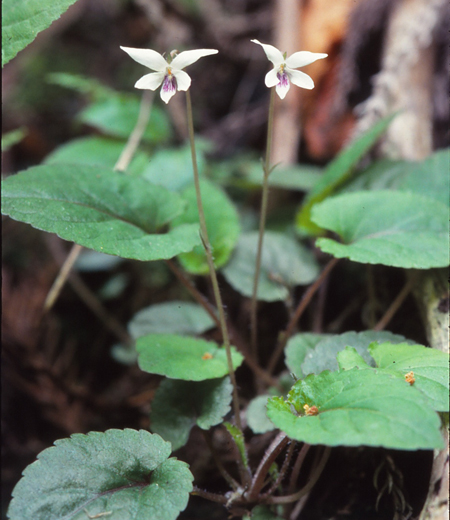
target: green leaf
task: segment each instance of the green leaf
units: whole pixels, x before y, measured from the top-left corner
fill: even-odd
[[[214,321],[201,305],[195,303],[182,301],[172,301],[150,306],[139,311],[128,324],[128,329],[131,335],[136,338],[149,334],[167,333],[185,335],[196,335],[201,334],[215,325]]]
[[[228,374],[228,368],[225,348],[219,346],[215,343],[195,338],[166,334],[153,334],[141,337],[137,340],[136,347],[138,354],[138,364],[143,371],[155,374],[164,375],[170,378],[192,381],[200,381],[222,377]],[[231,346],[233,367],[237,368],[243,362],[243,356]]]
[[[13,498],[7,514],[11,520],[84,520],[103,517],[113,520],[140,520],[147,517],[153,520],[175,520],[180,512],[186,507],[192,487],[193,476],[185,463],[169,457],[171,451],[170,444],[157,435],[143,430],[137,431],[129,429],[121,430],[111,429],[103,433],[91,432],[87,435],[75,434],[70,438],[56,441],[54,446],[40,453],[36,461],[25,469],[23,476],[13,491]]]
[[[91,136],[73,140],[59,147],[44,159],[46,164],[66,164],[68,163],[77,164],[98,165],[102,167],[113,169],[125,147],[125,142],[116,141],[111,139],[95,136]],[[134,156],[127,170],[127,174],[136,175],[142,174],[150,158],[143,152],[137,151]]]
[[[152,402],[151,423],[151,429],[172,444],[172,450],[176,450],[187,443],[192,426],[196,425],[204,430],[208,430],[213,426],[221,423],[223,418],[230,410],[230,405],[232,394],[232,387],[229,377],[219,379],[212,379],[198,382],[173,380],[167,379],[161,383]]]
[[[2,67],[7,63],[34,40],[38,33],[50,26],[52,22],[60,17],[71,5],[75,3],[75,0],[3,0],[2,5]]]
[[[255,398],[251,401],[247,409],[247,424],[255,434],[259,434],[274,430],[275,428],[274,424],[270,420],[267,416],[267,402],[270,396],[266,395],[262,395]]]
[[[364,134],[353,142],[346,148],[329,164],[320,180],[315,184],[313,188],[308,194],[296,218],[296,225],[299,232],[303,234],[314,235],[322,234],[321,228],[316,225],[318,223],[311,219],[311,210],[314,205],[322,201],[329,196],[341,185],[349,179],[358,163],[376,142],[385,131],[391,122],[394,116],[388,116],[378,122]]]
[[[445,267],[449,264],[448,241],[448,207],[437,201],[412,193],[385,191],[372,192],[355,192],[334,197],[316,205],[312,211],[312,220],[323,228],[336,232],[342,240],[343,244],[328,238],[319,238],[316,242],[316,247],[338,258],[348,258],[356,262],[386,265],[405,268],[427,269],[435,267]]]
[[[308,374],[313,373],[318,374],[324,370],[338,370],[338,363],[336,359],[337,354],[348,346],[355,348],[357,352],[364,360],[367,363],[374,366],[374,362],[369,352],[369,345],[374,342],[389,342],[394,344],[405,342],[405,337],[401,335],[397,335],[387,331],[372,331],[370,330],[357,333],[352,331],[322,339],[311,349],[307,353],[301,367],[303,374]]]
[[[241,457],[241,459],[245,467],[245,468],[249,468],[249,464],[247,452],[245,444],[245,439],[242,431],[236,426],[231,424],[232,423],[225,422],[224,425],[231,436],[235,442]]]
[[[318,343],[330,336],[327,334],[305,333],[300,333],[291,337],[286,344],[285,353],[285,364],[298,380],[305,376],[302,369],[302,365],[305,360],[306,355],[315,348]]]
[[[434,199],[448,206],[449,180],[448,172],[449,156],[449,149],[437,151],[422,162],[414,162],[383,160],[375,162],[344,189],[345,192],[367,190],[374,190],[387,189],[413,192]]]
[[[339,352],[337,355],[337,363],[340,370],[348,370],[355,367],[362,368],[372,368],[365,360],[357,351],[354,347],[350,347],[346,346],[344,350]]]
[[[163,186],[171,191],[179,191],[184,189],[189,185],[193,183],[194,179],[190,146],[186,146],[179,149],[166,149],[158,151],[151,157],[151,159],[142,175],[146,179],[154,184]],[[204,145],[196,140],[197,164],[200,176],[202,175],[205,167],[205,158],[202,152]]]
[[[13,146],[21,141],[27,133],[27,128],[19,128],[6,133],[2,134],[1,145],[1,151],[4,152],[8,150]]]
[[[404,343],[394,345],[387,343],[369,345],[369,350],[376,362],[378,367],[384,372],[396,375],[403,379],[406,374],[413,370],[415,381],[413,386],[427,397],[435,410],[445,412],[449,411],[449,357],[447,353],[420,345],[412,345]]]
[[[268,401],[268,415],[274,424],[293,439],[315,445],[320,444],[331,446],[382,446],[386,448],[409,450],[426,449],[442,449],[444,445],[440,430],[440,418],[419,391],[401,380],[384,373],[354,368],[343,372],[333,372],[325,371],[318,375],[310,375],[294,385],[286,401],[282,398],[274,397]],[[304,415],[304,405],[318,408],[318,415]]]
[[[2,182],[2,211],[16,220],[26,222],[41,230],[57,233],[61,238],[72,241],[100,252],[140,260],[151,260],[171,258],[178,253],[191,250],[199,242],[198,227],[194,225],[180,226],[163,235],[156,232],[182,211],[183,203],[178,195],[138,178],[134,178],[103,168],[85,165],[47,165],[34,167],[8,178]]]
[[[201,181],[200,185],[205,216],[209,239],[212,247],[215,266],[219,268],[227,262],[237,242],[240,232],[239,216],[235,207],[227,195],[218,187],[206,181]],[[180,255],[179,260],[186,271],[195,274],[208,274],[209,270],[203,245],[194,248],[192,252]],[[199,224],[199,218],[195,187],[191,184],[182,194],[183,198],[187,203],[187,209],[183,214],[173,220],[171,227],[187,224]]]
[[[312,253],[293,239],[284,234],[267,231],[264,235],[262,259],[258,290],[258,300],[270,301],[285,300],[289,295],[289,289],[299,285],[307,285],[317,278],[319,271],[319,267]],[[258,238],[258,232],[252,232],[241,235],[236,249],[230,261],[222,272],[229,283],[240,293],[248,297],[252,296]]]

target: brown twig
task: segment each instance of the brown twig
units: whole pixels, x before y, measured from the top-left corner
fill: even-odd
[[[265,479],[270,467],[276,458],[288,443],[290,439],[281,431],[275,438],[265,453],[255,473],[249,490],[245,496],[248,501],[251,502],[255,500],[264,485]]]
[[[325,466],[331,452],[331,447],[325,447],[324,452],[320,461],[318,465],[314,469],[311,475],[307,484],[297,492],[293,494],[279,497],[277,496],[268,497],[267,503],[272,504],[288,504],[294,502],[298,500],[303,496],[307,494],[314,486],[318,480]]]
[[[373,330],[380,331],[384,329],[393,317],[411,291],[413,286],[413,281],[410,277],[406,283],[380,320],[378,322],[373,328]]]
[[[264,499],[272,494],[278,487],[284,478],[289,465],[292,458],[295,447],[295,441],[291,441],[284,461],[280,471],[275,481],[269,489],[264,493],[260,495],[260,499]]]

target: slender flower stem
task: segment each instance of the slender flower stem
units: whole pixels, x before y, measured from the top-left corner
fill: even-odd
[[[195,147],[191,97],[189,90],[186,91],[187,113],[188,129],[190,142],[195,186],[200,224],[200,235],[204,247],[217,308],[219,313],[219,317],[221,326],[222,337],[226,351],[227,361],[229,374],[233,389],[233,405],[236,424],[238,428],[242,431],[240,416],[239,401],[236,380],[232,361],[231,350],[228,331],[226,323],[225,314],[216,273],[212,253],[212,248],[208,236],[201,194]]]
[[[275,93],[275,89],[272,87],[270,96],[268,120],[266,151],[263,176],[262,197],[260,217],[258,243],[252,296],[251,303],[251,347],[253,356],[257,361],[257,296],[260,272],[261,268],[262,250],[268,203],[269,187],[268,179],[271,171],[270,163],[273,129],[273,121]]]
[[[290,480],[289,492],[291,495],[294,491],[300,472],[302,466],[306,456],[311,446],[305,442],[302,447],[297,456],[291,475]]]
[[[288,339],[291,335],[297,322],[310,302],[313,296],[324,280],[339,260],[338,258],[333,258],[325,267],[319,276],[312,285],[309,286],[299,303],[299,304],[286,329],[282,335],[280,335],[280,340],[268,364],[267,371],[270,375],[273,372],[280,356],[283,351]]]

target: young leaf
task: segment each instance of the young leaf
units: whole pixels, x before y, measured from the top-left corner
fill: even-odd
[[[18,2],[15,0],[3,0],[2,5],[2,67],[12,59],[19,52],[31,43],[36,37],[38,33],[50,26],[52,22],[60,17],[71,5],[75,3],[75,0],[29,0],[25,2]]]
[[[314,347],[308,351],[301,366],[301,371],[305,374],[313,373],[318,374],[325,370],[338,370],[338,363],[336,359],[337,354],[348,346],[353,347],[366,363],[374,367],[374,362],[369,352],[369,345],[374,342],[389,342],[393,344],[405,342],[405,336],[393,334],[387,331],[372,331],[370,330],[357,333],[352,331],[337,335],[329,336],[318,341]]]
[[[109,168],[113,169],[121,154],[125,146],[125,142],[115,140],[96,136],[91,136],[73,140],[59,147],[44,159],[46,164],[65,164],[69,163],[76,164],[80,164],[97,165],[104,168]],[[138,175],[142,173],[150,158],[143,152],[137,151],[126,172],[131,175]]]
[[[292,238],[280,233],[267,231],[264,235],[263,249],[260,276],[258,290],[258,299],[266,301],[285,300],[289,295],[289,289],[297,285],[307,285],[317,278],[320,271],[312,253]],[[258,237],[258,232],[244,233],[240,238],[230,261],[223,270],[222,273],[233,288],[245,296],[251,297],[253,290],[253,284]]]
[[[296,225],[298,230],[303,234],[311,234],[316,235],[322,232],[321,228],[317,226],[318,222],[311,222],[311,210],[314,205],[322,201],[329,196],[342,184],[348,179],[359,162],[386,130],[394,116],[388,116],[378,122],[364,134],[352,143],[346,148],[329,164],[321,178],[308,194],[296,218]]]
[[[198,335],[213,327],[215,323],[203,307],[196,303],[180,301],[171,301],[150,306],[138,312],[128,324],[128,328],[131,335],[136,338],[149,334],[167,333],[185,335]]]
[[[325,371],[318,375],[310,375],[296,383],[286,399],[275,397],[270,399],[267,406],[268,416],[275,425],[293,439],[311,444],[355,446],[364,445],[406,450],[429,449],[441,449],[444,445],[440,430],[440,419],[427,400],[418,390],[401,380],[384,373],[368,370],[353,369],[341,372],[333,372]]]
[[[288,341],[285,350],[285,361],[286,365],[291,372],[298,379],[303,378],[305,374],[303,372],[302,365],[305,360],[306,355],[315,348],[318,343],[330,336],[327,334],[305,333],[300,333],[291,337]]]
[[[192,426],[197,425],[202,429],[207,430],[221,422],[223,418],[230,410],[232,387],[229,377],[214,379],[197,382],[165,379],[160,385],[152,402],[151,423],[151,429],[172,444],[173,452],[187,443]]]
[[[235,207],[226,194],[218,187],[206,181],[201,181],[201,189],[206,222],[209,238],[213,251],[215,265],[219,268],[227,262],[237,242],[240,232],[239,216]],[[182,195],[187,204],[187,210],[171,222],[172,227],[188,224],[198,224],[199,219],[195,189],[193,185],[185,189]],[[189,272],[195,274],[207,274],[209,271],[203,246],[198,246],[191,252],[180,255],[179,259],[184,268]]]
[[[228,374],[228,368],[225,349],[212,342],[194,338],[167,334],[154,334],[140,337],[136,343],[136,349],[138,353],[138,365],[144,371],[155,374],[164,375],[170,378],[192,381],[200,381],[222,377]],[[243,362],[243,356],[232,347],[233,368],[237,368]]]
[[[232,423],[225,422],[224,425],[229,433],[231,435],[235,442],[241,457],[241,459],[246,469],[249,465],[248,457],[243,433],[237,426],[230,424]]]
[[[248,425],[254,433],[259,434],[274,430],[275,428],[274,424],[271,422],[267,416],[267,402],[270,396],[266,395],[262,395],[255,398],[250,402],[247,411],[247,423]]]
[[[175,227],[168,233],[158,235],[157,231],[183,210],[183,202],[178,195],[158,186],[153,185],[139,178],[134,178],[103,168],[85,165],[47,165],[34,167],[8,178],[2,182],[2,211],[16,220],[26,222],[41,230],[57,233],[61,238],[72,241],[100,252],[140,260],[166,259],[191,249],[199,243],[198,226],[190,225]]]
[[[379,190],[375,192],[355,192],[334,197],[314,206],[312,213],[312,220],[321,227],[336,232],[342,240],[343,244],[328,238],[319,238],[315,243],[321,250],[339,258],[348,258],[356,262],[385,265],[406,268],[426,269],[436,267],[445,267],[449,265],[448,240],[448,207],[438,201],[412,193]]]
[[[404,376],[409,372],[413,371],[415,381],[412,385],[427,397],[435,410],[445,412],[449,412],[449,357],[447,353],[420,345],[412,345],[404,343],[394,345],[387,342],[380,344],[371,344],[369,350],[376,362],[378,367],[384,372],[396,375],[404,380]]]
[[[13,146],[18,143],[24,138],[27,133],[27,128],[23,127],[12,131],[2,134],[1,143],[1,151],[4,152],[8,150]]]
[[[137,431],[129,429],[121,430],[110,429],[103,433],[91,432],[87,435],[75,434],[70,438],[56,441],[54,446],[40,453],[36,461],[25,469],[23,476],[13,491],[13,499],[8,510],[10,520],[84,520],[103,517],[114,520],[150,518],[154,520],[175,520],[180,512],[186,507],[192,487],[193,476],[185,463],[169,457],[171,451],[170,444],[157,435],[143,430]]]

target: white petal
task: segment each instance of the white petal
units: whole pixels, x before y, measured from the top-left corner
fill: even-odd
[[[268,44],[264,44],[255,39],[254,40],[250,40],[254,43],[261,45],[267,57],[274,65],[277,69],[283,62],[284,64],[284,59],[283,55],[280,50],[273,46]]]
[[[286,72],[287,72],[292,83],[297,86],[306,89],[314,89],[314,83],[310,76],[300,71],[294,70],[286,67]]]
[[[180,70],[176,71],[173,71],[173,76],[174,74],[177,84],[177,88],[178,90],[187,91],[189,88],[191,84],[191,79],[189,75],[185,72]]]
[[[120,48],[127,53],[137,62],[153,70],[160,72],[164,71],[168,65],[166,61],[162,55],[155,51],[150,49],[140,49],[134,48],[122,47]]]
[[[290,88],[290,82],[284,82],[286,83],[279,82],[276,86],[276,91],[277,93],[281,99],[284,99]]]
[[[216,54],[218,53],[218,50],[212,49],[198,49],[196,50],[184,51],[177,55],[171,62],[170,66],[176,69],[182,69],[189,65],[193,64],[199,59],[206,56]]]
[[[329,55],[322,53],[314,53],[307,51],[300,51],[293,54],[286,59],[286,65],[291,68],[296,68],[305,66],[314,62],[320,59],[326,58]]]
[[[134,86],[139,89],[148,89],[154,91],[160,86],[163,81],[165,75],[164,72],[156,72],[145,75],[138,80]]]
[[[160,92],[160,96],[163,101],[167,104],[171,98],[175,95],[176,91],[176,89],[174,89],[166,90],[162,88]]]
[[[279,79],[277,73],[277,69],[272,69],[266,74],[265,79],[265,83],[268,88],[269,88],[273,87],[279,83]]]

